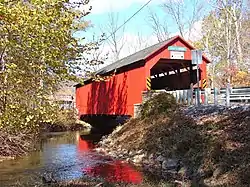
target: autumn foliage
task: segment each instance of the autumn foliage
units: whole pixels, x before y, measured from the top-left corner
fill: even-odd
[[[232,85],[236,87],[237,86],[250,86],[250,73],[245,71],[239,71],[237,72],[236,72],[232,79]]]
[[[38,126],[53,122],[57,116],[55,114],[58,109],[57,105],[50,97],[57,91],[59,83],[68,80],[76,80],[75,73],[83,63],[81,60],[86,52],[96,47],[94,43],[84,43],[82,38],[73,37],[75,32],[85,30],[89,23],[83,19],[87,12],[82,11],[78,8],[87,4],[87,0],[72,2],[68,0],[54,0],[50,1],[46,0],[19,1],[5,0],[0,2],[0,104],[0,132],[3,130],[9,133],[17,134],[23,132],[36,133],[40,128]],[[8,146],[15,145],[14,143]],[[1,146],[2,140],[0,141]]]

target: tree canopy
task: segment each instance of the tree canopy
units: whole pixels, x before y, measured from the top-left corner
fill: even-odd
[[[243,1],[239,1],[217,0],[213,10],[203,19],[203,23],[202,28],[203,36],[201,40],[195,43],[197,46],[205,50],[209,57],[213,62],[210,69],[209,69],[213,86],[225,86],[225,83],[230,82],[234,86],[243,86],[250,85],[249,76],[250,63],[250,59],[248,55],[250,50],[249,43],[249,27],[250,29],[249,20],[250,20],[249,11]]]
[[[88,4],[88,0],[77,1],[63,0],[4,0],[0,2],[0,64],[1,68],[0,73],[0,128],[8,127],[10,129],[14,129],[25,128],[32,129],[42,122],[49,122],[53,117],[54,104],[51,100],[51,96],[57,89],[60,82],[67,80],[75,80],[75,74],[81,67],[81,65],[90,65],[95,62],[86,60],[83,55],[96,48],[96,43],[85,43],[83,39],[74,37],[74,33],[78,31],[83,31],[87,29],[89,23],[84,19],[87,13],[81,8]]]

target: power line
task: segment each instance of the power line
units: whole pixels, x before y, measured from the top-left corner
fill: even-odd
[[[143,9],[153,0],[150,0],[146,3],[139,9],[130,17],[121,25],[112,33],[106,38],[103,40],[107,40],[119,30],[127,23],[135,16]]]

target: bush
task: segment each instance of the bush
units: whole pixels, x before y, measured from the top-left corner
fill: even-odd
[[[55,121],[54,120],[54,124],[64,126],[70,126],[75,124],[77,119],[77,115],[75,110],[73,109],[63,110],[63,109],[59,111],[58,110]]]
[[[141,117],[144,118],[151,116],[149,115],[154,115],[171,112],[177,109],[177,105],[176,101],[173,95],[166,93],[159,93],[148,100],[142,105],[141,110]]]

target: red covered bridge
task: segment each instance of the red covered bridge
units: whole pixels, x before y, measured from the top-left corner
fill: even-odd
[[[110,80],[98,82],[91,80],[86,81],[84,85],[76,85],[76,106],[80,116],[93,115],[114,115],[116,116],[125,115],[134,116],[134,104],[142,103],[142,92],[150,89],[154,90],[161,89],[175,90],[188,89],[191,83],[196,84],[197,82],[195,65],[194,67],[191,63],[191,51],[195,48],[182,38],[177,36],[152,46],[138,52],[120,60],[101,69],[95,74],[102,76],[107,76],[116,74],[109,79]],[[203,62],[200,66],[200,79],[207,79],[206,68],[206,64],[210,62],[204,55],[202,58]],[[147,79],[151,79],[151,85],[147,83]]]

